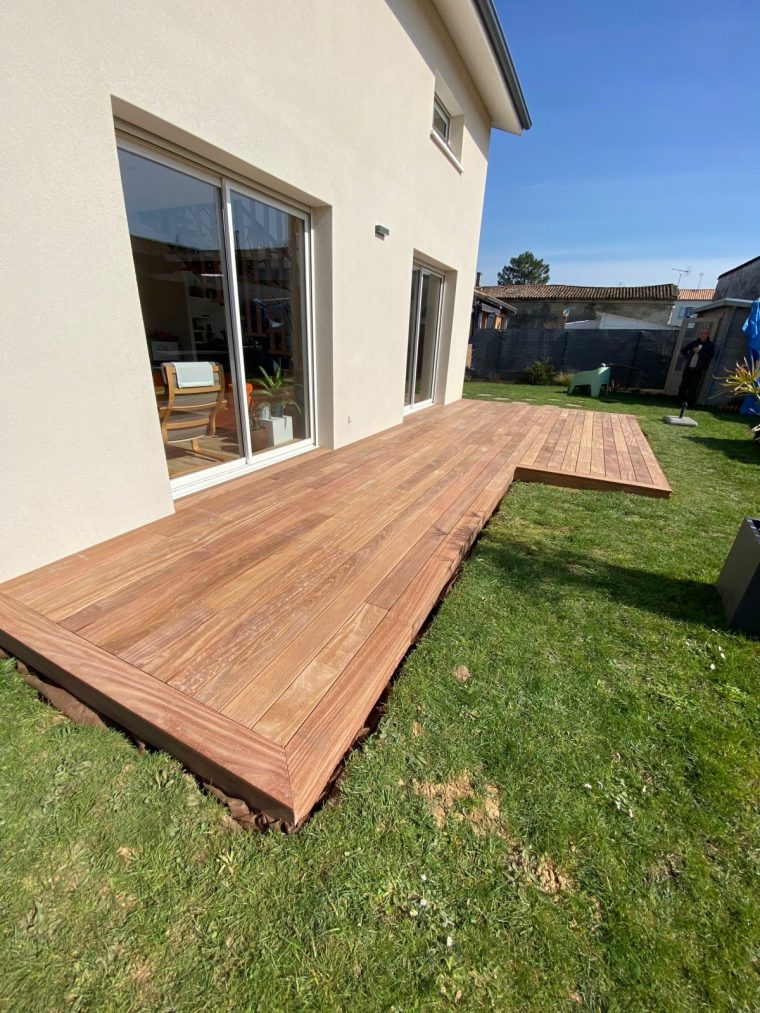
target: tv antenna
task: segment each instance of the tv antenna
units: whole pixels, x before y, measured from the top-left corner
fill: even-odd
[[[675,268],[671,269],[678,274],[678,286],[680,289],[681,277],[686,276],[690,274],[692,269],[693,268],[689,267],[685,269]]]
[[[701,272],[699,275],[697,286],[696,285],[697,289],[701,289],[702,280],[703,278],[704,272]]]

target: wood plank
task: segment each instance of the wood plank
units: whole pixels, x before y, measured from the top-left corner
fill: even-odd
[[[635,417],[544,406],[469,401],[413,414],[400,425],[336,451],[314,452],[179,501],[176,514],[0,586],[16,609],[0,632],[21,657],[141,737],[171,751],[203,776],[210,771],[224,790],[288,819],[303,819],[480,532],[514,479],[586,489],[612,489],[665,498],[671,491]],[[23,597],[51,611],[52,617],[27,608]]]
[[[584,419],[580,442],[579,452],[576,467],[576,473],[581,474],[591,474],[591,464],[593,433],[593,413],[590,411],[584,411]],[[525,464],[531,463],[526,461]]]
[[[651,484],[655,484],[649,471],[646,462],[639,446],[634,428],[637,424],[631,416],[621,415],[620,420],[630,459],[638,482]]]
[[[536,409],[533,417],[535,421],[536,430],[533,441],[525,450],[522,460],[525,464],[533,464],[544,446],[548,434],[545,422],[546,417],[545,413],[539,413],[540,409]]]
[[[346,556],[312,591],[281,615],[274,609],[265,604],[260,611],[254,604],[248,617],[225,637],[213,639],[210,643],[200,640],[198,653],[189,657],[181,667],[173,661],[167,666],[172,684],[202,701],[219,708],[243,686],[252,680],[268,661],[279,653],[281,646],[296,637],[312,618],[328,605],[351,576],[355,575],[362,563],[356,556]]]
[[[558,412],[553,421],[552,427],[540,451],[537,455],[534,462],[538,466],[548,465],[551,456],[558,442],[566,422],[572,413],[566,409]]]
[[[601,417],[599,413],[592,413],[592,427],[591,450],[590,472],[592,475],[605,476],[605,467],[604,446]]]
[[[565,423],[553,450],[547,462],[548,466],[553,469],[562,467],[565,455],[573,432],[578,421],[577,417],[574,413],[570,412],[565,419]]]
[[[371,548],[367,555],[365,564],[353,579],[342,588],[332,602],[317,615],[283,647],[281,635],[275,645],[262,644],[241,656],[217,682],[216,693],[211,701],[232,717],[250,724],[255,723],[298,673],[326,644],[334,630],[343,624],[356,607],[356,602],[366,600],[446,507],[456,483],[449,483],[449,488],[444,487],[437,499],[389,540],[383,539],[382,549]],[[273,654],[272,646],[278,651],[263,668],[262,661]]]
[[[178,692],[8,597],[0,592],[0,643],[3,648],[90,706],[154,746],[169,751],[198,774],[233,795],[291,821],[294,817],[290,779],[283,750],[260,736]]]
[[[585,415],[585,411],[576,411],[573,417],[573,429],[560,467],[564,471],[575,471],[579,455]]]
[[[364,603],[357,610],[328,643],[300,673],[254,726],[254,731],[268,739],[284,746],[340,675],[387,614],[386,610],[370,604]]]
[[[437,548],[446,537],[446,532],[438,530],[426,532],[400,561],[367,599],[368,603],[389,610],[407,586],[434,553]]]
[[[319,701],[286,749],[286,754],[294,797],[294,808],[297,821],[303,820],[316,802],[335,767],[351,744],[409,647],[409,626],[385,619],[368,639],[327,694]]]
[[[621,474],[611,423],[611,416],[605,413],[601,416],[605,469],[605,474],[607,477],[620,478]]]
[[[515,481],[534,482],[574,489],[604,491],[621,491],[656,498],[669,498],[670,490],[654,484],[650,481],[643,482],[609,478],[603,476],[557,471],[553,472],[548,469],[540,469],[519,466],[515,471]]]
[[[638,421],[635,417],[631,416],[630,421],[631,431],[644,460],[653,482],[670,491],[670,487],[666,477],[643,432]]]
[[[620,476],[625,481],[635,481],[635,473],[628,450],[619,415],[611,415],[610,422],[616,447]]]

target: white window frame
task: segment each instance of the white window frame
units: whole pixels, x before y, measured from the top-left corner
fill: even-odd
[[[415,333],[416,337],[411,377],[412,381],[410,391],[411,404],[403,406],[404,415],[432,406],[435,402],[435,394],[437,389],[440,345],[440,339],[446,280],[445,274],[418,260],[413,260],[412,271],[419,269],[421,273],[417,296],[417,304],[415,310]],[[437,312],[437,319],[433,353],[434,357],[433,372],[431,383],[431,397],[419,402],[414,401],[414,385],[416,376],[419,347],[419,331],[422,303],[422,280],[424,273],[437,277],[441,282],[439,292]]]
[[[439,138],[445,143],[447,147],[450,147],[450,139],[451,133],[452,117],[447,108],[436,93],[433,104],[434,112],[432,124],[432,129]],[[445,129],[444,134],[440,132],[435,125],[435,117],[436,111],[445,122]]]
[[[240,458],[172,479],[167,475],[173,498],[177,499],[310,451],[318,446],[313,329],[313,246],[311,216],[308,212],[220,170],[211,170],[194,162],[191,158],[168,152],[154,144],[137,142],[122,130],[117,130],[117,147],[199,179],[217,187],[220,193],[222,254],[225,258],[227,269],[222,278],[230,336],[230,363],[236,397],[234,406],[242,445]],[[251,442],[243,364],[244,360],[234,249],[231,200],[231,191],[263,202],[301,220],[304,228],[304,274],[302,318],[306,329],[306,357],[307,374],[304,392],[304,413],[308,416],[310,437],[279,448],[253,453]]]

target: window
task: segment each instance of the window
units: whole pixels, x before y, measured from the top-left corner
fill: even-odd
[[[274,458],[312,439],[307,290],[308,216],[237,183],[140,150],[125,142],[119,144],[119,158],[134,262],[168,471],[176,490],[192,486],[199,472],[253,466],[268,452]]]
[[[439,330],[444,282],[443,275],[415,263],[413,267],[407,366],[404,404],[405,410],[432,403],[438,351]]]
[[[433,123],[433,128],[440,138],[448,145],[449,144],[451,129],[451,117],[446,108],[437,96],[434,98]]]

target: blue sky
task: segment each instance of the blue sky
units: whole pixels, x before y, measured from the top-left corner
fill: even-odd
[[[498,269],[526,248],[551,264],[551,282],[570,284],[660,284],[678,281],[672,268],[692,268],[682,287],[712,287],[719,273],[760,254],[760,0],[658,0],[530,0],[495,0],[534,125],[520,137],[493,131],[479,259],[484,284],[495,284]]]

